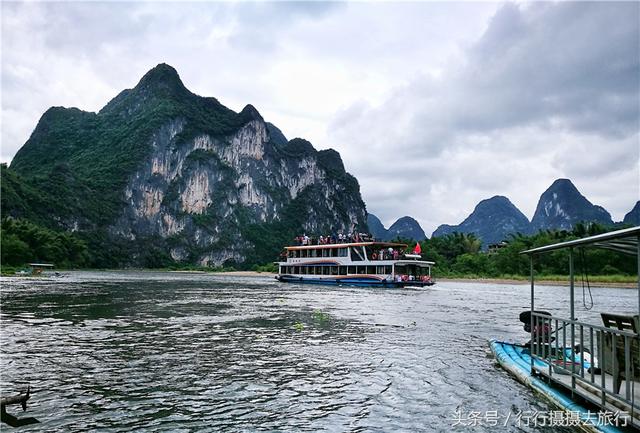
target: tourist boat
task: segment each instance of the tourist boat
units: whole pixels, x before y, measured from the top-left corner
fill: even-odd
[[[640,276],[637,285],[638,305],[629,311],[601,312],[600,317],[603,322],[595,324],[577,320],[575,313],[574,257],[584,248],[602,248],[636,256],[640,275],[640,226],[537,248],[521,252],[529,256],[531,273],[530,309],[521,313],[520,318],[530,338],[526,344],[491,340],[490,347],[500,365],[521,382],[533,389],[554,406],[564,411],[564,420],[585,431],[600,432],[640,431]],[[563,249],[569,250],[569,285],[568,296],[558,296],[559,305],[548,305],[550,300],[536,299],[533,265],[540,255],[555,252]],[[568,302],[569,308],[569,318],[541,310],[559,308]]]
[[[331,285],[397,287],[423,287],[435,284],[431,274],[433,262],[422,260],[418,250],[411,254],[404,254],[407,244],[369,241],[330,244],[285,246],[286,261],[278,261],[279,273],[275,278],[282,282],[289,282]]]

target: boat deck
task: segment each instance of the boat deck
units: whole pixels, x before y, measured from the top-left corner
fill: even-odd
[[[640,429],[640,382],[634,381],[630,381],[629,385],[631,390],[632,395],[631,399],[634,403],[633,407],[625,402],[611,398],[608,394],[605,398],[605,407],[612,412],[624,412],[633,417],[633,424]],[[594,404],[602,405],[602,391],[590,383],[590,380],[582,380],[576,377],[576,385],[573,393]],[[534,369],[546,378],[550,379],[566,388],[570,391],[572,387],[572,376],[568,374],[561,374],[555,373],[549,377],[548,369],[538,366],[534,366]],[[609,374],[604,374],[605,389],[609,390],[613,390],[613,377]],[[594,374],[594,384],[602,384],[602,375]],[[623,379],[620,389],[623,394],[627,383],[627,382]],[[585,378],[591,379],[591,375],[584,369]]]
[[[601,391],[591,385],[585,380],[576,379],[576,385],[573,396],[571,395],[572,375],[555,373],[549,376],[548,365],[538,360],[534,360],[534,368],[539,374],[531,375],[531,358],[524,346],[492,340],[490,344],[491,349],[501,366],[516,377],[519,381],[545,396],[550,403],[568,412],[578,412],[582,421],[581,428],[586,431],[612,433],[617,433],[636,430],[640,430],[640,382],[629,383],[633,390],[633,407],[624,405],[623,403],[608,396],[605,407],[613,414],[623,412],[628,415],[626,427],[623,421],[617,426],[613,424],[609,425],[598,422],[598,413],[599,409],[596,405],[601,404]],[[613,381],[611,375],[605,374],[606,389],[611,389]],[[602,377],[596,374],[594,383],[601,383]],[[621,392],[625,390],[626,382],[622,381]],[[581,397],[584,403],[579,402],[576,396]],[[585,370],[585,377],[591,377]],[[549,382],[555,382],[555,386]]]

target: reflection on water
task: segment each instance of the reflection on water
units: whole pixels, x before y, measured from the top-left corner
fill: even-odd
[[[268,278],[140,272],[76,272],[54,279],[2,278],[1,390],[11,392],[28,383],[34,391],[27,414],[42,420],[41,424],[20,428],[24,431],[451,431],[494,431],[496,427],[452,427],[455,411],[511,412],[549,409],[497,366],[488,351],[487,338],[498,337],[517,341],[526,339],[516,316],[529,305],[528,286],[446,283],[422,290],[401,290],[285,285]],[[599,311],[630,309],[637,304],[634,290],[594,289],[595,309],[588,312],[577,306],[579,319],[596,319]],[[562,288],[542,287],[537,306],[566,316],[568,297]],[[534,431],[510,421],[501,431]]]

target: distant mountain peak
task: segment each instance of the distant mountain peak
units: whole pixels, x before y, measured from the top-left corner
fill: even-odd
[[[247,104],[242,110],[239,114],[248,121],[253,120],[258,120],[263,121],[262,117],[258,111],[253,105],[249,104]]]
[[[182,100],[189,99],[191,103],[194,101],[190,98],[195,96],[185,87],[179,76],[177,71],[171,66],[162,62],[147,72],[133,89],[126,89],[122,91],[100,110],[99,114],[116,114],[126,117],[133,115],[148,106],[148,102],[167,99],[174,100]]]
[[[550,187],[551,188],[563,186],[568,186],[572,187],[577,190],[577,189],[570,179],[566,178],[559,178],[554,181]]]
[[[438,237],[456,232],[463,233],[472,233],[482,240],[484,249],[491,244],[499,242],[507,238],[509,234],[518,233],[529,233],[529,222],[526,216],[506,197],[497,195],[490,198],[480,201],[476,206],[471,214],[460,224],[456,226],[443,224],[434,231],[433,236]]]
[[[369,213],[367,216],[367,224],[369,228],[369,231],[376,239],[384,241],[392,240],[397,238],[406,239],[410,239],[422,241],[426,238],[425,234],[419,223],[413,218],[409,216],[404,216],[395,221],[387,230],[376,215]]]
[[[624,225],[625,224],[631,224],[635,226],[639,226],[640,224],[640,201],[637,201],[635,205],[625,216],[623,220]]]
[[[153,85],[182,88],[186,90],[176,69],[165,63],[160,63],[145,74],[136,87]]]
[[[403,216],[391,225],[387,231],[387,240],[396,239],[396,238],[411,239],[421,241],[425,239],[426,235],[418,222],[413,218],[409,216]]]
[[[369,233],[375,238],[381,240],[386,240],[387,230],[382,223],[378,217],[374,214],[368,213],[367,216],[367,224],[369,229]]]
[[[417,220],[409,216],[404,216],[400,218],[395,222],[397,223],[401,222],[402,223],[408,222],[418,224]]]
[[[482,209],[494,205],[506,206],[516,208],[512,203],[506,196],[497,195],[490,198],[482,200],[476,205],[475,210]]]
[[[572,229],[575,224],[582,221],[593,222],[609,225],[613,224],[610,214],[603,208],[593,204],[583,196],[571,181],[567,179],[557,179],[541,196],[531,223],[534,230],[557,229],[568,230]]]

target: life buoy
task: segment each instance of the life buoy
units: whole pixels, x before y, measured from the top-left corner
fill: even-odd
[[[373,253],[371,257],[373,261],[374,260],[377,260],[378,257],[376,253]]]

